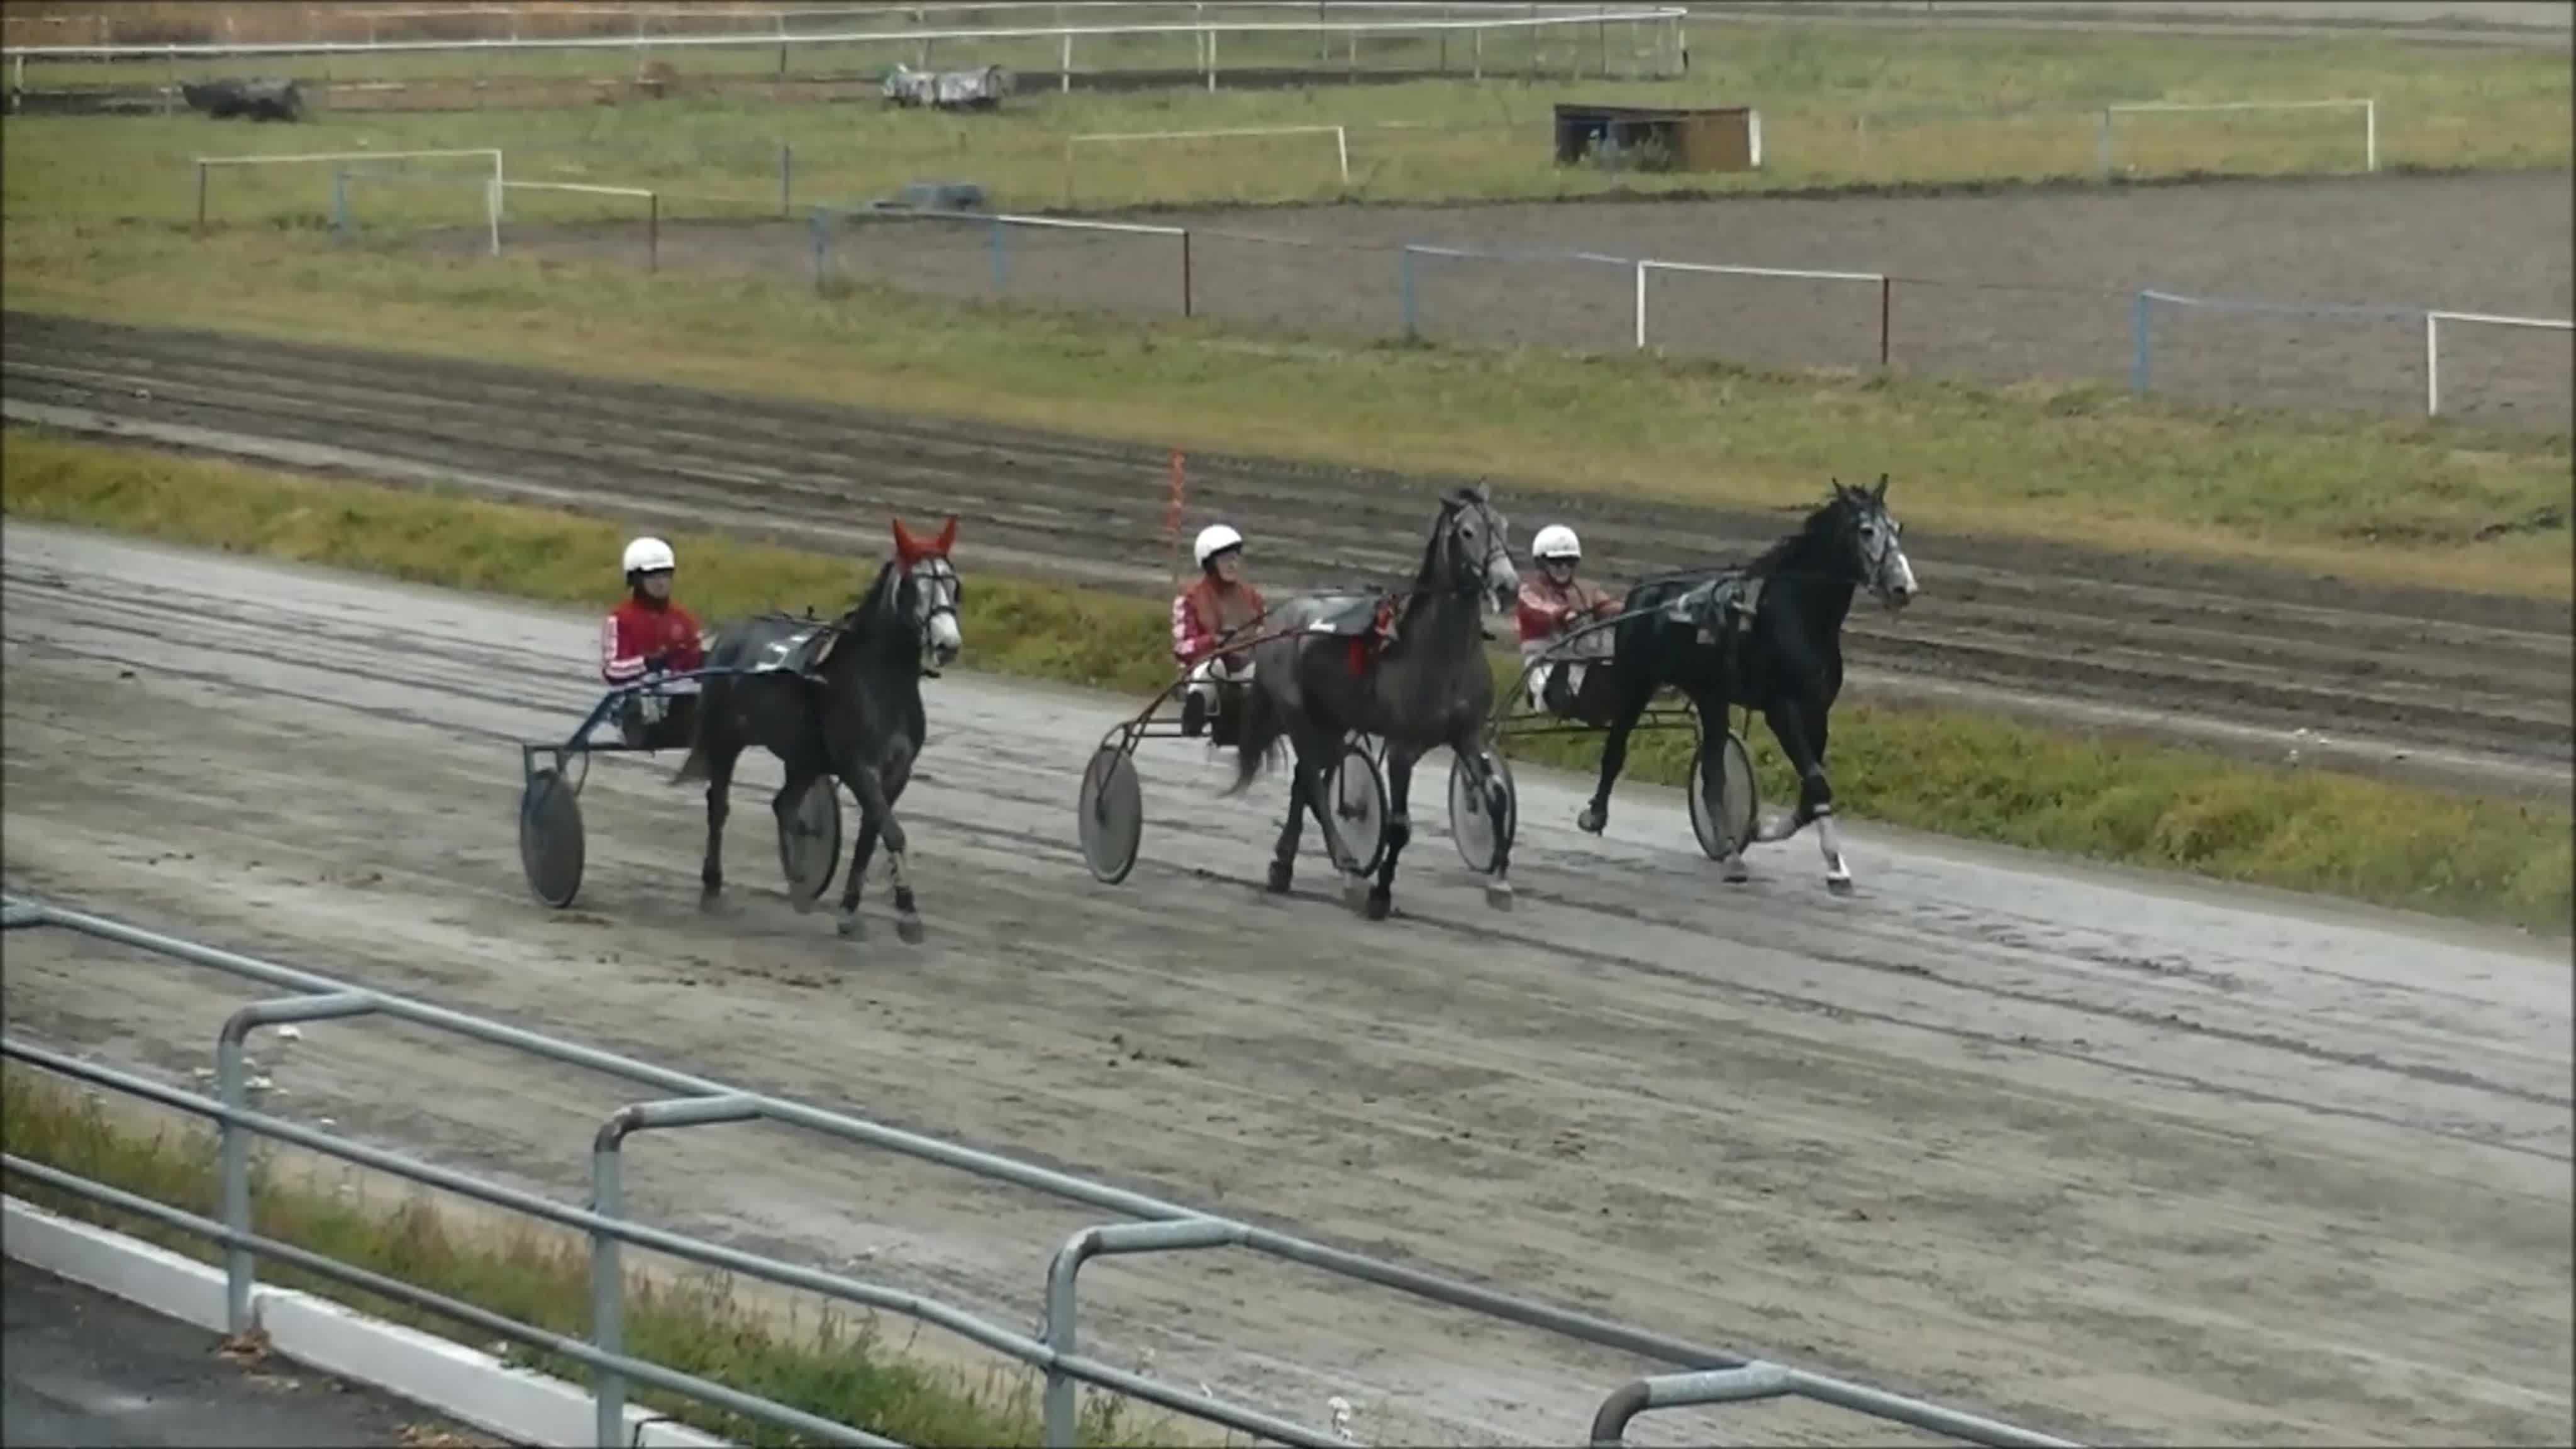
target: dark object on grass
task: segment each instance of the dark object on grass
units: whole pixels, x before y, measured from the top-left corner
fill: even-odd
[[[298,84],[291,78],[263,78],[250,80],[227,79],[182,83],[181,91],[189,106],[216,119],[247,117],[254,120],[295,122],[303,119],[304,105]]]

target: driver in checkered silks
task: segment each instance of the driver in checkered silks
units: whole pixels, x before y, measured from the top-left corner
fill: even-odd
[[[1249,654],[1242,646],[1267,608],[1262,594],[1242,576],[1243,538],[1236,529],[1221,523],[1204,528],[1196,538],[1194,552],[1202,577],[1172,601],[1172,634],[1175,659],[1190,671],[1183,701],[1182,734],[1193,739],[1206,732],[1212,715],[1219,715],[1218,745],[1225,744],[1231,717],[1216,710],[1221,684],[1247,682],[1253,670]],[[1231,639],[1239,647],[1223,649]]]
[[[704,649],[698,621],[672,597],[676,557],[665,540],[641,536],[626,546],[623,561],[627,593],[603,620],[601,628],[601,679],[613,689],[651,683],[673,673],[685,673],[703,667]],[[616,716],[622,738],[630,746],[657,749],[687,742],[700,687],[697,679],[675,679],[629,694],[622,700]]]

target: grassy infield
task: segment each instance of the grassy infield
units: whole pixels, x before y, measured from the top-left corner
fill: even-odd
[[[3,135],[8,305],[352,341],[1193,443],[1767,506],[1802,498],[1849,457],[1905,459],[1907,517],[1940,528],[2091,538],[2459,587],[2565,596],[2568,533],[2484,530],[2561,501],[2568,442],[2347,418],[2200,415],[2079,388],[1992,392],[1907,380],[1784,378],[1618,357],[1573,367],[1542,355],[1376,348],[860,295],[823,306],[785,286],[694,278],[680,288],[613,266],[433,264],[297,238],[321,203],[311,176],[227,176],[216,216],[268,224],[183,242],[185,157],[199,151],[508,144],[516,175],[650,184],[743,210],[773,199],[775,141],[796,140],[802,174],[851,197],[924,173],[977,175],[1023,203],[1051,194],[1065,131],[1402,120],[1429,127],[1353,136],[1366,195],[1545,195],[1603,185],[1528,161],[1544,93],[1497,87],[1048,101],[1033,125],[705,103],[499,115],[337,117],[289,138],[191,121],[10,121]],[[2264,44],[1963,32],[1926,37],[1760,28],[1701,35],[1688,86],[1635,87],[1637,95],[1759,101],[1783,168],[1738,186],[2075,174],[2090,161],[2081,112],[2108,99],[2378,94],[2391,159],[2416,166],[2565,164],[2568,73],[2554,58],[2402,49],[2369,39]],[[2186,751],[2072,739],[1964,715],[1850,711],[1835,722],[1844,794],[1862,814],[2000,840],[2565,930],[2570,907],[2566,814],[2340,777],[2244,767]],[[12,435],[6,453],[6,512],[589,605],[617,529],[600,521]],[[1026,1384],[961,1382],[915,1367],[844,1324],[816,1333],[743,1308],[717,1288],[662,1286],[630,1304],[629,1335],[650,1355],[917,1442],[1027,1442]],[[570,1331],[582,1328],[581,1260],[568,1245],[461,1233],[418,1204],[389,1217],[271,1175],[260,1200],[266,1230]],[[1162,683],[1160,623],[1136,601],[980,579],[967,626],[983,668],[1136,692]],[[185,1205],[208,1201],[207,1144],[142,1134],[65,1094],[14,1081],[0,1110],[10,1148]],[[713,538],[685,538],[693,597],[712,613],[837,593],[847,562]],[[1234,153],[1166,155],[1151,177],[1086,176],[1085,189],[1182,200],[1314,194],[1295,163]],[[2267,133],[2179,126],[2138,158],[2148,170],[2312,168],[2343,139],[2296,123]],[[452,195],[390,191],[370,218],[452,214]],[[1093,1415],[1093,1443],[1171,1436]],[[1680,762],[1657,753],[1640,765],[1669,780]]]

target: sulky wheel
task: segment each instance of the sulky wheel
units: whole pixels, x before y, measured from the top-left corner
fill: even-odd
[[[1331,794],[1332,826],[1362,875],[1373,873],[1381,863],[1386,846],[1386,823],[1389,811],[1387,790],[1376,760],[1355,741],[1347,745],[1335,772]]]
[[[1482,752],[1501,794],[1498,811],[1488,799],[1463,757],[1454,756],[1449,779],[1449,807],[1452,839],[1463,861],[1478,874],[1491,874],[1506,845],[1513,839],[1517,821],[1516,792],[1507,762],[1499,750],[1490,747]]]
[[[778,853],[793,904],[800,913],[811,911],[828,890],[837,870],[842,842],[843,818],[836,782],[830,775],[817,775],[790,815],[778,822]]]
[[[1726,728],[1716,758],[1712,759],[1704,729],[1692,762],[1686,795],[1691,826],[1705,854],[1714,861],[1738,855],[1755,839],[1758,820],[1758,787],[1747,751],[1740,736]]]
[[[541,767],[529,772],[519,809],[519,845],[526,882],[537,901],[558,910],[569,906],[580,888],[585,862],[584,828],[574,788],[555,767]]]
[[[1142,828],[1141,790],[1131,756],[1117,745],[1105,743],[1096,751],[1083,774],[1077,802],[1078,830],[1082,852],[1092,874],[1104,884],[1122,883],[1136,863]]]

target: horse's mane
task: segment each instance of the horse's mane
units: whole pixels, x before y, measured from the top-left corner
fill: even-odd
[[[1455,512],[1466,505],[1468,495],[1462,491],[1444,494],[1441,500],[1441,509],[1427,538],[1414,576],[1415,592],[1417,596],[1430,592],[1426,584],[1431,573],[1435,557],[1448,539],[1448,522]]]
[[[1828,522],[1840,516],[1845,500],[1843,495],[1839,493],[1811,511],[1796,530],[1776,540],[1744,567],[1748,575],[1770,575],[1780,571],[1805,549],[1824,539]]]
[[[842,627],[851,634],[861,634],[892,606],[895,590],[890,584],[890,577],[896,569],[896,560],[888,559],[882,563],[878,572],[867,588],[858,594],[842,617]]]

